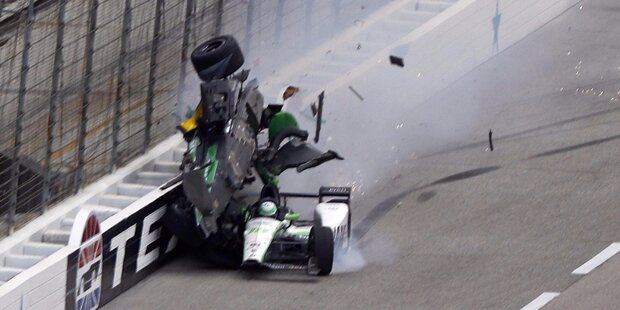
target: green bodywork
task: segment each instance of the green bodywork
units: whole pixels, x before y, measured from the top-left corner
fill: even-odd
[[[268,170],[264,166],[261,162],[257,161],[255,163],[255,168],[260,177],[263,184],[272,184],[278,186],[279,184],[279,178]]]
[[[203,216],[201,212],[196,208],[193,208],[195,217],[196,225],[197,226],[199,225],[203,218]]]
[[[197,153],[197,149],[200,144],[200,140],[198,137],[194,137],[189,143],[188,149],[188,154],[189,158],[192,162],[196,161]]]
[[[268,133],[269,141],[271,141],[283,130],[287,128],[299,128],[298,122],[293,114],[285,111],[281,111],[276,113],[270,121],[268,127]],[[253,164],[260,177],[263,184],[272,184],[278,186],[279,184],[279,179],[277,175],[271,172],[266,168],[262,162],[257,161]]]
[[[312,227],[308,226],[296,227],[297,226],[292,226],[290,227],[284,231],[284,235],[286,236],[303,237],[308,237],[310,233],[310,231]]]
[[[213,184],[214,180],[217,170],[219,161],[217,160],[216,156],[218,148],[218,144],[214,144],[209,146],[205,159],[205,163],[210,163],[210,165],[205,169],[204,173],[204,177],[206,182],[209,187],[209,193],[211,190],[211,185]]]
[[[300,214],[296,213],[287,213],[285,216],[285,220],[297,220],[301,217]]]
[[[298,128],[299,126],[297,121],[293,114],[288,112],[282,111],[275,114],[269,123],[268,132],[269,140],[272,141],[283,129],[290,128]]]

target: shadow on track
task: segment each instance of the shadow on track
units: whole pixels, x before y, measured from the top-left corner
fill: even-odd
[[[242,279],[246,281],[274,282],[291,283],[312,284],[320,282],[318,277],[309,275],[304,272],[285,271],[257,270],[240,270],[239,274]]]
[[[537,158],[550,156],[567,152],[598,145],[611,141],[615,140],[620,139],[620,135],[613,136],[601,139],[593,140],[589,142],[584,143],[570,146],[544,152],[533,156],[528,159],[533,159]]]
[[[466,171],[448,176],[425,185],[419,186],[415,186],[391,197],[383,201],[374,207],[368,214],[353,230],[353,235],[357,236],[361,239],[372,227],[377,222],[390,211],[399,205],[399,201],[417,191],[429,188],[436,185],[444,184],[464,180],[495,171],[502,167],[497,166],[489,166]],[[423,193],[417,201],[421,202],[427,201],[436,195],[436,192],[432,191]]]
[[[551,124],[543,125],[528,129],[503,136],[497,137],[494,138],[494,141],[502,141],[514,138],[517,138],[527,134],[533,133],[538,131],[552,128],[561,126],[579,121],[588,119],[608,114],[608,113],[619,112],[620,110],[620,106],[615,108],[609,109],[588,114],[559,121]],[[440,155],[451,153],[457,151],[486,146],[489,143],[486,141],[481,141],[460,146],[440,151],[430,154],[419,157],[421,159],[428,158]]]

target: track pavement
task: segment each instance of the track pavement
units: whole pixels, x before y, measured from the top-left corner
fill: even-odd
[[[589,0],[573,8],[426,101],[416,101],[416,94],[404,88],[391,89],[385,76],[366,76],[365,87],[355,87],[365,98],[361,102],[347,89],[328,95],[328,101],[338,103],[326,108],[323,144],[342,153],[348,161],[328,164],[313,173],[295,176],[295,180],[320,180],[328,183],[355,182],[354,226],[367,267],[360,271],[317,278],[291,273],[252,274],[236,271],[211,269],[189,255],[179,257],[109,304],[106,309],[224,309],[231,308],[264,309],[520,309],[545,292],[566,292],[555,300],[578,308],[580,300],[561,301],[573,294],[584,293],[578,284],[616,275],[619,268],[608,265],[610,274],[575,275],[571,272],[620,238],[620,228],[617,224],[620,196],[616,179],[620,173],[620,77],[620,3],[615,0]],[[495,151],[486,151],[489,128],[493,130]],[[318,184],[296,181],[306,187],[317,188]],[[582,307],[604,308],[595,301]]]

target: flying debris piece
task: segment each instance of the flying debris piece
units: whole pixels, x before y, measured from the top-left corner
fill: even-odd
[[[317,117],[316,116],[318,112],[318,108],[316,103],[314,101],[310,106],[313,117]]]
[[[283,95],[283,100],[286,100],[294,95],[299,92],[299,88],[294,86],[288,86],[284,92]]]
[[[322,115],[324,102],[325,92],[323,91],[319,94],[318,99],[318,105],[317,114],[316,118],[317,118],[316,129],[314,141],[316,143],[320,142],[319,141],[319,139],[322,122]]]
[[[362,46],[361,43],[358,43],[356,47],[356,50],[361,50]]]
[[[364,101],[364,99],[353,87],[349,85],[348,87],[354,95],[356,95],[360,101]]]
[[[491,129],[489,132],[489,150],[492,152],[494,149],[493,141],[492,139],[492,135],[493,133]]]
[[[392,55],[390,55],[390,60],[391,64],[401,67],[404,67],[404,60],[400,57]]]

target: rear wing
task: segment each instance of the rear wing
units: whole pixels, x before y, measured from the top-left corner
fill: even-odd
[[[317,199],[319,203],[326,202],[341,202],[350,205],[351,199],[351,187],[321,187],[318,194],[301,193],[285,192],[280,193],[280,195],[283,199],[284,205],[287,206],[287,198],[312,198]]]
[[[351,187],[321,187],[319,191],[319,202],[333,201],[334,202],[343,202],[349,205],[351,200]]]

